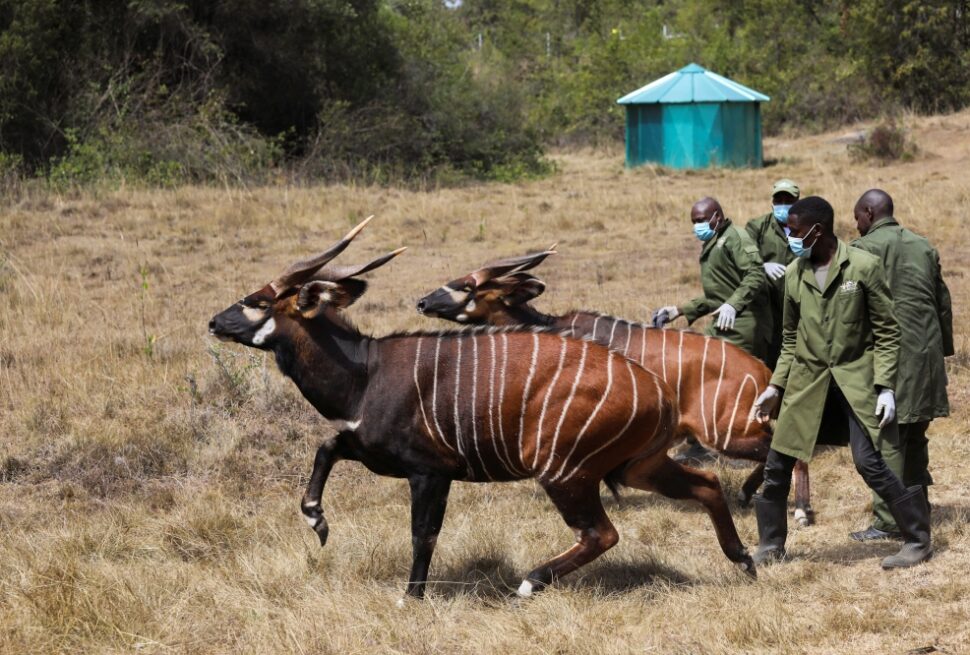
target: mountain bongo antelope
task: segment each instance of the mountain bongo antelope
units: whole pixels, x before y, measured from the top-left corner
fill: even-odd
[[[746,506],[762,481],[765,461],[771,440],[770,427],[754,420],[753,405],[759,394],[767,387],[771,372],[761,361],[739,348],[724,341],[688,331],[664,330],[589,311],[573,311],[561,316],[543,314],[528,303],[546,290],[542,280],[526,272],[556,252],[553,248],[528,255],[494,261],[471,273],[448,283],[417,301],[417,308],[420,313],[469,325],[536,326],[573,331],[576,336],[592,338],[661,376],[675,391],[680,411],[680,422],[676,431],[677,439],[692,434],[707,447],[731,457],[759,462],[739,491],[739,500]],[[799,461],[795,477],[796,502],[795,519],[804,526],[813,522],[807,465]]]
[[[442,523],[451,483],[455,480],[478,482],[535,479],[576,534],[574,546],[530,571],[518,591],[525,596],[591,561],[618,542],[618,535],[601,505],[599,486],[602,479],[701,502],[711,515],[723,553],[753,576],[754,566],[738,536],[716,476],[675,464],[666,455],[678,417],[671,390],[663,381],[631,361],[592,341],[567,338],[557,330],[480,328],[436,333],[395,334],[377,339],[362,334],[340,314],[366,291],[366,283],[356,277],[389,261],[400,249],[362,266],[332,267],[328,265],[364,227],[366,220],[321,254],[295,263],[276,279],[211,319],[211,335],[274,353],[279,368],[339,433],[319,446],[301,510],[324,546],[329,532],[321,504],[323,489],[333,464],[342,459],[358,461],[377,474],[408,479],[411,493],[413,561],[406,594],[420,598],[424,593],[431,558]]]

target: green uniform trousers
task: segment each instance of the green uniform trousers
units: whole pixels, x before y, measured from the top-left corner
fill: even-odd
[[[920,485],[926,488],[933,483],[928,467],[928,441],[926,434],[930,420],[899,425],[899,444],[893,444],[883,438],[878,446],[889,468],[902,480],[905,487]],[[883,531],[896,532],[898,529],[886,503],[877,495],[873,493],[873,510],[874,516],[873,527]]]

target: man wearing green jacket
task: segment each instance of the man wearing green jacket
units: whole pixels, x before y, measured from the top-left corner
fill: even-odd
[[[768,295],[774,328],[772,332],[766,363],[770,368],[774,368],[781,349],[781,333],[785,267],[795,258],[787,242],[788,231],[787,220],[790,207],[800,196],[800,188],[790,179],[780,179],[773,184],[771,197],[772,211],[764,215],[749,220],[745,228],[747,232],[759,249],[768,283]]]
[[[900,334],[882,264],[877,257],[842,243],[834,234],[834,211],[826,200],[810,196],[795,203],[789,213],[789,245],[798,259],[786,268],[782,351],[770,384],[755,403],[758,419],[766,423],[776,410],[783,391],[784,395],[765,467],[765,480],[761,494],[754,497],[760,544],[753,560],[758,564],[784,558],[787,533],[787,502],[793,467],[798,459],[810,460],[823,421],[846,429],[855,467],[870,488],[887,503],[906,542],[899,552],[882,560],[883,569],[909,567],[924,561],[932,555],[928,507],[920,486],[906,488],[887,465],[875,444],[884,439],[898,441],[894,390],[896,384]]]
[[[712,313],[716,314],[716,319],[707,330],[707,334],[727,340],[764,361],[767,357],[772,331],[772,318],[768,304],[766,279],[758,249],[747,233],[735,227],[714,198],[703,198],[692,207],[691,218],[695,235],[703,244],[700,255],[702,295],[680,306],[667,306],[654,313],[654,325],[660,327],[682,314],[690,325],[699,318]]]
[[[925,432],[933,418],[948,416],[947,380],[944,357],[954,354],[951,299],[948,289],[942,277],[938,253],[927,240],[902,227],[893,216],[893,200],[883,190],[871,189],[861,196],[853,210],[860,237],[851,245],[876,255],[883,263],[894,300],[894,310],[900,326],[901,340],[896,394],[898,401],[899,442],[884,440],[878,444],[886,462],[906,486],[920,485],[928,499],[928,486],[933,483],[928,468],[928,443]],[[873,523],[868,529],[851,534],[858,541],[899,537],[898,529],[886,504],[878,497],[873,497]]]

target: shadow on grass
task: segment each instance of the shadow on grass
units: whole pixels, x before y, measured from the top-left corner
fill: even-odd
[[[516,590],[528,572],[516,569],[505,557],[488,557],[471,561],[464,567],[449,567],[441,570],[429,584],[429,591],[439,597],[452,598],[459,596],[471,596],[487,604],[506,604],[511,599],[516,598]],[[554,586],[580,590],[595,590],[601,593],[623,593],[660,583],[681,586],[689,586],[701,583],[677,570],[653,561],[640,563],[604,562],[591,565],[556,582]]]

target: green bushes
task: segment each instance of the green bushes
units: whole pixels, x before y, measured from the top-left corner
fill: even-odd
[[[918,147],[910,138],[907,130],[894,119],[890,119],[877,125],[866,134],[861,142],[849,146],[850,155],[854,160],[861,161],[872,159],[884,163],[900,160],[909,161],[913,159],[918,151]]]

